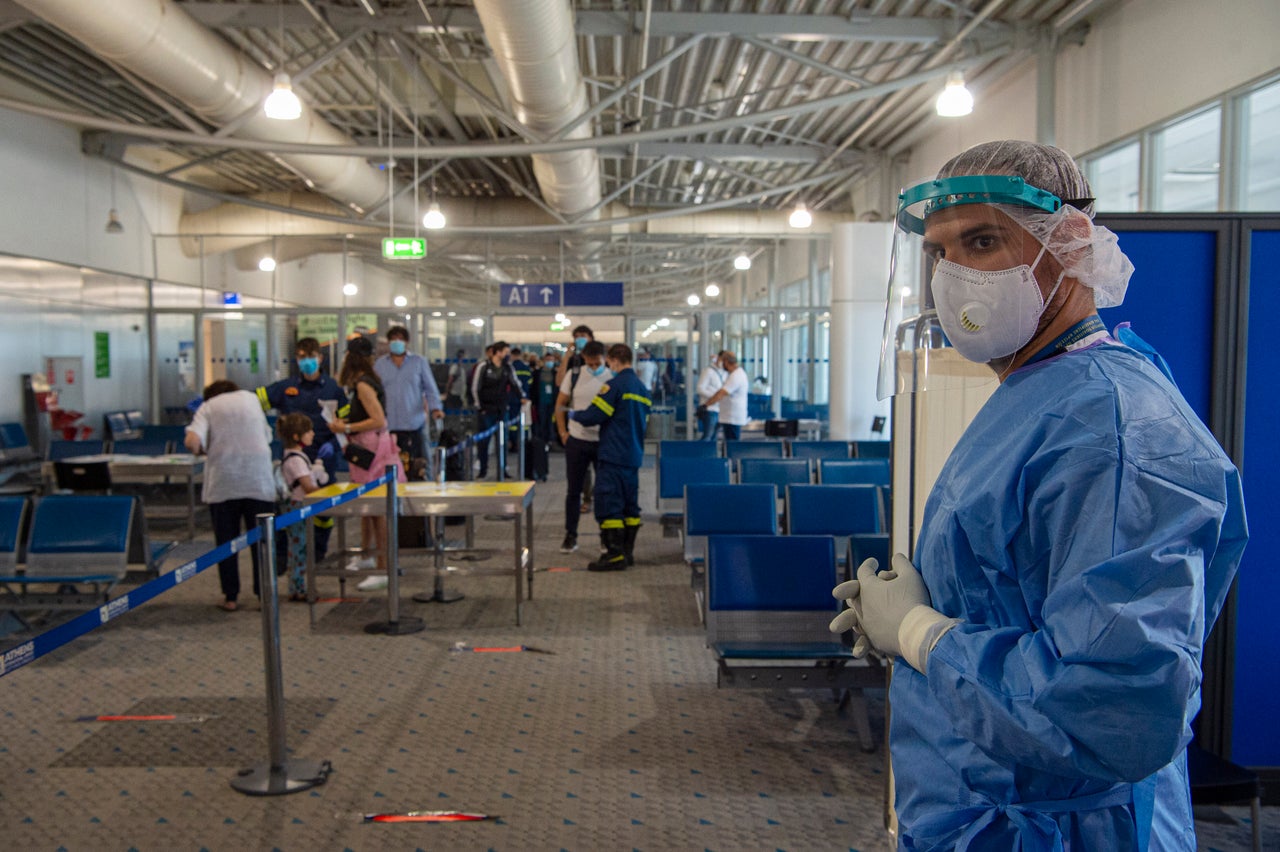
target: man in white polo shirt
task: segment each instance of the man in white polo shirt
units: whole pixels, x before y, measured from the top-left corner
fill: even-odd
[[[561,547],[561,552],[570,553],[577,549],[577,536],[583,486],[588,470],[596,465],[600,426],[587,426],[567,418],[566,411],[587,409],[602,386],[613,376],[604,364],[605,348],[602,343],[592,340],[581,349],[582,364],[570,370],[563,378],[556,404],[555,416],[560,439],[565,448],[567,487],[565,501],[565,537]]]
[[[726,350],[720,353],[720,366],[725,375],[722,386],[706,400],[705,404],[708,408],[718,403],[720,424],[725,441],[739,440],[741,436],[741,429],[748,421],[748,397],[749,383],[746,373],[739,365],[735,354]]]

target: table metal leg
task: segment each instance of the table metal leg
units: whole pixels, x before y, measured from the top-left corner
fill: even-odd
[[[445,529],[444,516],[440,515],[427,516],[432,525],[434,536],[433,557],[434,571],[433,590],[429,592],[421,592],[412,596],[414,602],[427,603],[437,602],[444,603],[450,603],[462,600],[465,596],[461,593],[446,590],[444,586],[444,575],[446,571],[445,560]]]
[[[522,574],[523,566],[523,539],[522,530],[524,514],[517,511],[513,518],[514,534],[514,566],[516,609],[516,622],[517,626],[521,625],[524,586]]]
[[[533,598],[533,585],[535,569],[534,560],[534,537],[533,504],[531,500],[525,511],[526,536],[527,548],[527,581],[528,585],[527,598],[530,602]]]

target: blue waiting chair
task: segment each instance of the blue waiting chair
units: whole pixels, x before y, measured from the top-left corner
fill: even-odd
[[[21,549],[26,539],[26,529],[29,519],[29,509],[30,503],[27,498],[18,496],[0,497],[0,574],[12,574],[18,565],[24,561]]]
[[[873,485],[801,485],[789,486],[786,491],[788,531],[792,535],[829,535],[836,538],[837,561],[843,563],[847,554],[850,535],[867,533],[880,533],[884,527],[880,488]]]
[[[663,440],[658,443],[657,458],[715,458],[718,454],[717,443],[713,441]]]
[[[54,440],[50,441],[47,460],[54,461],[77,457],[102,455],[104,451],[104,441],[96,439],[86,440]]]
[[[758,535],[777,535],[779,530],[777,508],[777,489],[773,484],[717,485],[698,484],[685,486],[684,556],[691,569],[691,585],[699,602],[700,613],[705,599],[705,584],[702,569],[704,561],[707,537],[713,535],[753,534]]]
[[[756,441],[738,440],[738,441],[725,441],[725,456],[730,459],[755,458],[783,458],[785,446],[781,441]]]
[[[29,441],[24,428],[21,423],[13,422],[0,424],[0,454],[5,462],[24,462],[37,460],[37,456]]]
[[[850,445],[848,441],[828,440],[816,440],[814,441],[791,441],[790,446],[790,454],[792,458],[807,458],[816,460],[829,459],[845,460],[850,458]]]
[[[780,493],[784,493],[788,485],[810,483],[812,478],[812,465],[809,459],[763,458],[755,458],[750,457],[741,459],[738,463],[738,482],[745,484],[774,484]]]
[[[851,485],[856,484],[890,486],[890,474],[889,461],[885,459],[852,459],[850,460],[822,460],[819,465],[819,483],[826,484]]]
[[[183,446],[186,430],[185,425],[149,424],[142,427],[142,436],[143,440],[160,441],[167,441],[173,448],[179,448]]]
[[[838,580],[833,539],[828,536],[713,536],[708,540],[706,637],[717,661],[717,685],[774,688],[826,688],[849,691],[846,695],[855,701],[853,720],[865,752],[875,748],[861,689],[885,686],[884,667],[874,658],[856,661],[849,646],[828,631],[828,624],[838,613],[842,604],[830,595]]]
[[[861,533],[850,536],[849,553],[848,561],[851,573],[856,571],[857,567],[868,558],[875,558],[882,569],[887,569],[890,565],[890,558],[889,537],[888,533]]]
[[[891,442],[886,440],[854,441],[854,457],[861,459],[889,459],[891,455]]]
[[[692,484],[730,484],[730,460],[721,458],[685,458],[677,457],[659,457],[657,467],[657,507],[661,510],[666,509],[678,524],[682,512],[686,486]],[[681,511],[676,511],[677,505]]]
[[[170,442],[163,439],[149,439],[144,437],[135,439],[114,441],[112,445],[112,452],[126,455],[147,456],[156,456],[168,454],[171,450]]]

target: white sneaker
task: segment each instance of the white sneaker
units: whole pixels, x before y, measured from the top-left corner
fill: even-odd
[[[372,569],[377,568],[376,558],[372,557],[353,557],[346,566],[347,571],[356,571]]]
[[[357,589],[361,591],[374,591],[384,589],[388,587],[388,577],[384,574],[376,574],[368,577],[363,580],[357,585]]]

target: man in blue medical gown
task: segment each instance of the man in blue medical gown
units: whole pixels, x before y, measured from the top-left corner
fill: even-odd
[[[886,332],[934,321],[959,356],[988,366],[998,386],[960,439],[929,495],[913,557],[898,554],[880,571],[871,559],[835,594],[851,604],[833,623],[833,630],[855,629],[860,651],[872,648],[897,659],[891,689],[891,742],[901,849],[1046,850],[1196,849],[1184,753],[1200,703],[1201,651],[1235,574],[1247,535],[1238,473],[1162,368],[1163,361],[1127,327],[1107,332],[1095,309],[1120,304],[1132,268],[1109,231],[1092,223],[1091,189],[1071,158],[1056,148],[1023,142],[995,142],[971,148],[944,166],[937,179],[905,190],[900,203]],[[899,352],[882,367],[882,386],[920,391],[947,387],[955,375],[927,372],[942,361],[935,348],[930,360]],[[937,335],[915,335],[925,345],[936,347]]]

